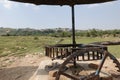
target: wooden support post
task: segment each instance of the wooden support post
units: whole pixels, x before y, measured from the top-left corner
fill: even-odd
[[[95,60],[95,52],[93,50],[92,54],[93,52],[93,60]]]
[[[56,52],[56,57],[58,57],[58,48],[55,48]]]
[[[88,56],[88,60],[90,60],[90,54],[91,53],[87,52]]]

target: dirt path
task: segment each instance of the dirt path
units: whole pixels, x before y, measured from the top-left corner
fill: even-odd
[[[27,55],[24,57],[15,57],[11,56],[13,57],[8,57],[0,58],[0,80],[29,80],[33,75],[38,68],[40,64],[40,62],[46,59],[46,58],[45,56],[37,55]],[[113,79],[116,80],[120,80],[120,73],[117,73],[113,71],[115,66],[112,62],[111,60],[107,59],[107,60],[104,64],[103,68],[105,68],[105,71],[108,72],[110,71],[111,74],[111,72],[114,73],[119,74],[118,77],[118,79]],[[96,62],[97,61],[93,62],[96,63]],[[120,59],[119,60],[120,62]]]
[[[38,67],[39,64],[42,59],[42,56],[38,55],[27,55],[24,57],[18,57],[20,58],[16,57],[8,57],[0,58],[0,80],[29,80],[30,76],[31,77]]]

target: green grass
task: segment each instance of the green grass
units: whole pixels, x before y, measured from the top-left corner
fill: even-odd
[[[115,45],[117,46],[109,46],[108,49],[110,53],[111,53],[115,56],[119,58],[120,58],[120,45]]]
[[[60,38],[56,37],[58,38],[46,36],[7,36],[9,37],[4,36],[0,36],[0,57],[7,56],[23,56],[27,54],[31,54],[42,53],[44,52],[44,47],[47,45],[52,45],[57,44],[57,42],[61,39],[63,39],[62,43],[61,41],[60,44],[62,44],[66,43],[67,44],[72,43],[72,39],[70,37],[64,38],[58,37]],[[76,41],[77,43],[81,43],[86,44],[99,41],[107,41],[112,40],[110,41],[117,40],[120,38],[115,38],[111,37],[105,38],[95,37],[97,38],[76,37]],[[120,57],[120,45],[116,46],[110,46],[108,47],[109,51],[115,55],[116,57]]]
[[[5,37],[7,36],[1,36],[0,39],[0,57],[9,55],[13,56],[11,55],[19,56],[23,56],[27,54],[32,54],[44,52],[44,48],[46,45],[50,45],[55,44],[58,39],[59,41],[59,38],[55,38],[57,39],[51,37],[39,36],[41,37],[37,36],[11,36]]]

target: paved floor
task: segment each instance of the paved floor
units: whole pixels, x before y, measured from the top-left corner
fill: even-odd
[[[44,70],[45,65],[49,64],[53,61],[51,59],[47,58],[44,59],[44,60],[40,62],[40,64],[38,68],[34,74],[29,80],[48,80],[48,72]]]
[[[48,80],[49,76],[48,73],[49,72],[45,70],[45,66],[48,65],[49,65],[53,62],[57,62],[62,63],[64,61],[62,60],[56,60],[52,61],[50,58],[47,58],[43,59],[40,63],[40,64],[38,68],[34,74],[29,80]]]
[[[37,70],[36,71],[33,76],[29,80],[49,80],[49,75],[48,75],[48,72],[45,70],[45,67],[46,65],[50,65],[53,61],[50,58],[45,58],[40,62],[40,64]],[[112,67],[113,65],[111,64],[111,61],[108,60],[105,62],[105,64],[107,63],[109,63],[109,65],[105,65],[103,66],[103,70],[104,72],[101,71],[101,75],[103,74],[103,77],[104,75],[106,76],[106,74],[104,73],[105,71],[111,71],[112,70],[112,68],[111,69],[108,69],[108,68],[111,68],[109,67],[110,64]],[[63,60],[54,60],[54,62],[59,62],[59,63],[62,63],[63,62]],[[81,61],[81,64],[85,67],[86,65],[83,60],[83,62]],[[93,61],[93,63],[99,63],[99,61]],[[117,79],[117,78],[112,80],[120,80],[120,78]],[[89,62],[86,62],[89,63]],[[114,70],[114,67],[113,70]],[[108,69],[108,70],[107,69]],[[90,70],[91,71],[91,70]],[[91,72],[90,72],[91,73]]]

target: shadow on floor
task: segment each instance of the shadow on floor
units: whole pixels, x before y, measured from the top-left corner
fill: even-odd
[[[34,73],[38,67],[39,66],[18,66],[20,67],[7,68],[1,69],[0,72],[0,80],[29,80],[29,79]]]

